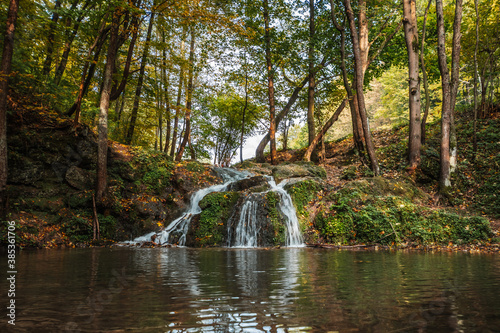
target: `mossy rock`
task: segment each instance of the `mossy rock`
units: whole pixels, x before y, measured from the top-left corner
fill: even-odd
[[[193,218],[191,222],[189,231],[186,240],[186,246],[199,247],[224,246],[227,236],[227,221],[233,208],[237,201],[240,195],[236,192],[215,192],[207,195],[200,201],[199,205],[202,210],[201,214]]]
[[[339,191],[339,195],[357,196],[362,201],[372,200],[377,197],[390,196],[395,196],[417,202],[424,202],[429,200],[429,196],[424,192],[409,182],[402,180],[387,179],[382,177],[372,177],[350,182],[343,188]]]
[[[370,195],[354,192],[349,195],[344,192],[344,195],[337,193],[336,199],[330,207],[324,207],[316,216],[314,223],[315,227],[325,242],[342,244],[361,243],[365,244],[376,243],[388,245],[407,243],[430,244],[434,243],[445,244],[451,242],[459,244],[485,240],[492,235],[488,220],[478,217],[465,217],[446,210],[434,210],[414,203],[408,198],[392,195]],[[373,190],[381,193],[380,188]]]
[[[315,165],[311,163],[302,163],[300,164],[294,164],[280,165],[272,167],[272,174],[276,181],[278,183],[284,179],[293,178],[310,177],[317,178],[326,179],[326,172],[324,168],[320,166]]]

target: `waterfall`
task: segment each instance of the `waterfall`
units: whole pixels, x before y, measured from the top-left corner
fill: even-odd
[[[286,246],[291,247],[299,247],[304,245],[299,223],[297,217],[295,208],[293,204],[291,196],[284,189],[284,187],[289,180],[284,180],[277,186],[273,178],[268,182],[271,186],[271,190],[278,192],[281,198],[280,203],[280,210],[285,216],[286,228],[287,232],[286,237]]]
[[[295,209],[291,197],[284,189],[287,181],[284,181],[277,185],[272,177],[265,176],[271,188],[266,191],[258,193],[250,193],[245,198],[235,222],[233,234],[230,229],[230,224],[228,221],[228,244],[235,247],[258,247],[259,237],[259,233],[261,230],[261,224],[258,217],[260,208],[259,197],[261,202],[264,195],[269,191],[278,192],[280,199],[278,207],[284,218],[286,227],[286,246],[291,247],[299,247],[304,245]],[[233,169],[223,168],[216,169],[224,180],[223,184],[214,185],[198,191],[192,195],[188,209],[178,218],[173,221],[166,227],[158,233],[152,232],[137,238],[127,243],[141,243],[149,241],[156,235],[155,242],[159,244],[170,244],[170,240],[173,235],[179,235],[178,244],[184,246],[192,217],[203,212],[199,206],[200,201],[207,195],[214,192],[220,192],[227,191],[230,185],[235,182],[251,176],[249,172],[240,172]]]
[[[235,229],[235,238],[233,246],[236,247],[258,247],[258,236],[260,229],[257,217],[257,211],[259,207],[258,203],[255,199],[255,195],[251,194],[246,198],[241,210],[240,216]],[[231,244],[231,239],[230,237],[227,244]],[[229,238],[231,234],[230,231],[228,231]],[[228,227],[229,230],[229,224]]]

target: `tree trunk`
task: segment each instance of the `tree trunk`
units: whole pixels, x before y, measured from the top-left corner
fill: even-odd
[[[7,99],[9,88],[9,82],[8,82],[11,71],[11,67],[14,47],[14,35],[19,5],[19,0],[10,0],[7,16],[6,28],[4,38],[2,57],[0,65],[0,218],[5,218],[7,211],[7,177],[8,173],[7,150]]]
[[[120,14],[121,8],[117,7],[114,12],[111,27],[111,32],[104,74],[103,77],[103,86],[100,101],[100,108],[98,128],[98,150],[96,180],[96,198],[98,203],[102,203],[107,186],[107,175],[108,127],[108,111],[109,107],[112,81],[112,74],[114,70],[114,66],[116,59],[117,52],[116,45],[118,41],[118,30],[120,19]]]
[[[460,60],[461,44],[461,25],[463,12],[462,7],[463,0],[456,0],[455,15],[453,27],[452,53],[451,76],[451,86],[450,105],[451,109],[450,120],[450,173],[454,172],[457,166],[458,146],[455,119],[455,112],[456,98],[458,93],[459,81]]]
[[[420,53],[421,67],[423,78],[424,89],[425,95],[425,108],[421,123],[421,144],[424,145],[426,140],[426,122],[428,115],[430,107],[430,97],[428,83],[428,79],[425,64],[424,53],[425,47],[426,29],[426,25],[428,13],[431,4],[433,0],[429,0],[429,1],[424,14],[423,26],[422,35],[421,52]]]
[[[355,64],[356,82],[356,90],[359,112],[363,126],[363,130],[367,152],[370,160],[372,170],[375,176],[378,176],[380,172],[376,155],[370,132],[366,110],[363,89],[364,73],[366,69],[364,65],[365,63],[362,58],[362,54],[355,24],[354,15],[351,6],[350,0],[344,0],[345,2],[346,12],[349,23],[352,41]],[[360,29],[363,34],[366,33],[364,28]],[[363,41],[362,45],[364,45]]]
[[[267,70],[268,86],[269,112],[270,126],[269,124],[270,149],[271,164],[273,165],[277,163],[277,159],[276,142],[275,138],[276,134],[275,104],[274,89],[274,74],[272,66],[271,49],[271,39],[269,23],[268,0],[263,0],[263,13],[265,25],[264,39],[265,43],[265,54]]]
[[[248,106],[248,73],[246,67],[245,70],[245,102],[242,113],[242,124],[241,128],[240,145],[240,162],[243,163],[243,151],[244,137],[245,123],[246,113]],[[246,65],[246,60],[245,63]]]
[[[474,112],[473,135],[473,155],[475,160],[477,153],[477,129],[478,107],[477,103],[478,95],[477,93],[478,69],[477,57],[479,45],[479,21],[480,19],[478,7],[478,0],[474,0],[475,11],[476,15],[476,21],[475,28],[476,36],[474,55]]]
[[[83,98],[87,91],[92,79],[95,72],[96,65],[98,61],[100,53],[104,44],[106,37],[105,21],[103,20],[99,33],[89,50],[85,62],[80,83],[79,88],[77,99],[72,106],[66,113],[67,116],[71,116],[75,112],[75,117],[74,121],[75,125],[79,123],[80,112],[81,110],[81,105]],[[89,68],[90,57],[95,48],[96,49],[93,61]]]
[[[439,69],[441,73],[442,89],[443,100],[442,103],[442,116],[441,125],[442,129],[440,155],[440,192],[446,194],[451,184],[451,160],[456,152],[456,145],[451,142],[454,104],[456,100],[456,94],[458,89],[459,59],[461,32],[460,32],[462,13],[462,0],[456,0],[454,27],[452,58],[452,70],[451,81],[447,64],[446,51],[445,47],[446,37],[444,25],[443,4],[443,0],[436,0],[437,27],[438,37],[438,59]]]
[[[330,0],[331,10],[331,17],[335,27],[341,34],[341,49],[340,47],[341,55],[341,66],[342,74],[344,85],[348,98],[351,115],[353,131],[353,139],[355,148],[361,156],[364,151],[363,138],[361,128],[358,124],[359,117],[357,116],[358,112],[357,103],[357,96],[354,96],[352,91],[350,82],[348,78],[347,71],[345,63],[346,56],[345,45],[345,27],[341,26],[338,22],[336,18],[336,14],[334,1]]]
[[[122,76],[120,83],[113,87],[112,90],[111,99],[112,101],[118,99],[120,95],[125,88],[128,81],[128,77],[130,73],[130,67],[138,35],[140,22],[139,16],[135,15],[131,22],[133,32],[128,51]]]
[[[53,12],[51,21],[49,25],[49,31],[47,43],[47,53],[42,72],[44,77],[47,77],[50,73],[53,57],[55,38],[55,32],[59,18],[59,14],[58,10],[59,10],[61,6],[61,0],[56,0]]]
[[[90,1],[86,1],[82,8],[82,12],[77,19],[73,27],[71,34],[68,34],[66,40],[63,53],[61,57],[61,60],[56,70],[54,80],[55,85],[59,85],[67,65],[68,60],[71,49],[72,44],[78,32],[81,22],[84,18],[84,12],[90,4]],[[72,7],[76,7],[77,1],[75,1]]]
[[[300,92],[308,81],[310,77],[307,75],[294,90],[287,103],[283,109],[276,117],[276,126],[278,126],[281,121],[285,118],[293,105],[296,101]],[[265,162],[264,154],[264,150],[266,146],[270,140],[270,136],[269,131],[262,139],[258,146],[256,150],[256,160],[259,164]],[[326,60],[324,60],[320,65],[320,66],[316,68],[316,72],[323,68]]]
[[[190,140],[191,130],[191,125],[190,121],[192,104],[193,82],[194,73],[195,41],[195,29],[193,25],[191,28],[191,37],[189,59],[188,86],[187,87],[186,98],[185,125],[185,129],[183,139],[180,144],[178,153],[175,160],[177,161],[181,161],[184,151],[186,146]]]
[[[314,61],[314,49],[315,27],[315,8],[314,0],[309,0],[310,13],[309,24],[309,52],[308,56],[309,66],[309,75],[308,98],[308,110],[307,114],[308,134],[308,142],[310,146],[315,137],[315,132],[314,109],[315,105],[314,101],[315,91],[315,84]]]
[[[175,114],[173,130],[172,138],[171,143],[170,156],[175,157],[175,153],[177,137],[180,110],[181,106],[182,91],[184,80],[184,66],[182,62],[180,64],[179,82],[178,87],[177,100],[175,110]],[[186,29],[184,26],[183,31],[180,56],[182,60],[184,60],[185,46],[186,33]]]
[[[338,118],[345,107],[346,103],[347,103],[347,99],[344,99],[330,119],[326,122],[322,129],[318,134],[313,141],[309,146],[306,151],[303,158],[306,161],[310,161],[311,157],[312,154],[317,145],[323,138],[325,134]],[[325,156],[322,157],[325,158]]]
[[[168,153],[170,144],[171,126],[170,102],[169,85],[170,77],[169,79],[170,74],[167,75],[167,60],[165,46],[162,51],[162,70],[164,81],[163,80],[164,87],[165,105],[166,121],[166,125],[167,129],[165,141],[164,152]],[[162,41],[164,45],[166,41],[164,32],[162,32]]]
[[[409,96],[409,133],[408,154],[409,168],[413,169],[417,168],[420,162],[420,157],[421,139],[420,135],[421,131],[420,122],[420,95],[418,45],[418,29],[416,11],[416,0],[403,0],[404,26],[404,30],[408,56]]]
[[[126,135],[125,142],[129,146],[132,142],[134,133],[138,114],[140,99],[142,90],[145,71],[147,60],[149,53],[149,49],[154,18],[155,13],[152,11],[149,22],[145,44],[142,57],[141,62],[138,80],[131,116],[130,124]]]

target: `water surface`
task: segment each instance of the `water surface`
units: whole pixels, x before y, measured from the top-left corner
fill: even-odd
[[[262,249],[116,248],[108,249],[88,249],[24,251],[17,254],[16,325],[14,329],[2,319],[0,332],[17,332],[500,332],[500,256],[478,255],[450,253],[357,252],[296,248],[266,250]],[[6,273],[6,256],[2,255],[0,269]],[[5,291],[8,284],[4,279],[0,284]]]

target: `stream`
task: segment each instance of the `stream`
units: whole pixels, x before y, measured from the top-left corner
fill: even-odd
[[[0,323],[0,332],[500,332],[500,257],[496,255],[452,253],[357,252],[305,248],[265,249],[214,248],[210,249],[114,247],[102,248],[21,251],[17,256],[16,309],[16,326],[7,325],[5,317]],[[6,254],[2,253],[0,269],[6,271]],[[7,290],[7,280],[2,278],[0,288]]]

